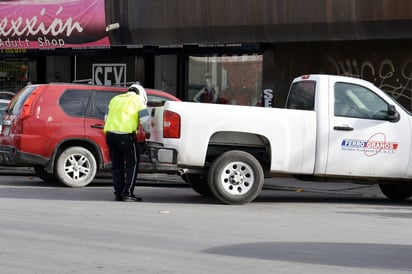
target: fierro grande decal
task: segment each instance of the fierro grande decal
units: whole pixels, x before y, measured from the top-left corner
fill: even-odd
[[[369,157],[374,156],[379,153],[394,154],[398,149],[399,144],[397,142],[387,141],[386,136],[384,133],[379,132],[374,134],[368,139],[342,139],[341,146],[342,150],[355,151],[362,152]]]

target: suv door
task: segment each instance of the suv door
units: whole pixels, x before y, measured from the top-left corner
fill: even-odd
[[[92,140],[100,147],[103,157],[103,163],[108,163],[110,160],[108,148],[105,140],[105,136],[103,131],[104,125],[104,118],[107,113],[110,100],[121,92],[114,91],[100,90],[96,90],[91,97],[89,108],[88,116],[85,120],[85,133],[87,137]]]
[[[67,133],[62,134],[58,133],[63,136],[81,137],[85,136],[84,125],[84,120],[87,114],[87,110],[88,102],[92,91],[87,90],[75,89],[67,89],[61,96],[59,100],[59,104],[62,109],[67,115],[65,118],[60,121],[56,121],[61,124],[62,131]],[[49,122],[50,131],[50,136],[53,136],[53,131],[52,122]],[[78,126],[81,125],[81,127]]]

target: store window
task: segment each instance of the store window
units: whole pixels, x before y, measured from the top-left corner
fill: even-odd
[[[262,106],[262,55],[238,55],[234,56],[209,56],[203,57],[189,56],[189,90],[187,100],[191,101],[200,102],[256,106]]]
[[[16,93],[22,88],[27,85],[29,78],[29,61],[26,59],[4,59],[0,61],[0,90],[3,92],[11,92]]]

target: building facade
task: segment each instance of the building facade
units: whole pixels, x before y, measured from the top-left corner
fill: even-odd
[[[217,96],[217,103],[283,107],[290,83],[295,76],[311,73],[327,73],[359,77],[370,81],[394,97],[407,109],[412,110],[412,2],[407,0],[162,0],[36,0],[28,7],[25,1],[0,1],[0,89],[15,91],[29,82],[37,83],[63,81],[68,82],[74,81],[110,85],[126,85],[137,80],[147,87],[165,90],[187,101],[192,101],[207,84],[212,85]]]

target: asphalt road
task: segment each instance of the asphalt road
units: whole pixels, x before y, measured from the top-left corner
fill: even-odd
[[[177,178],[166,176],[140,176],[137,192],[145,200],[141,203],[114,202],[110,178],[100,178],[91,186],[80,189],[67,188],[42,182],[30,173],[19,175],[7,172],[0,176],[0,273],[8,273],[209,273],[400,273],[410,273],[412,269],[412,211],[411,202],[397,203],[385,199],[375,187],[347,184],[315,184],[288,179],[270,180],[262,194],[251,204],[240,206],[223,205],[212,198],[200,197]]]

